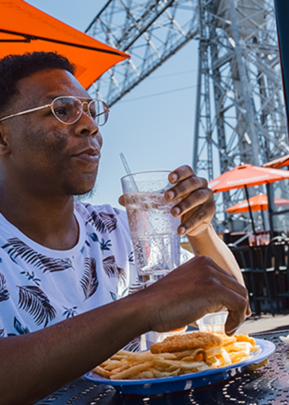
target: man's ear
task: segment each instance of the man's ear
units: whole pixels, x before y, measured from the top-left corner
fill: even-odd
[[[10,153],[10,150],[8,141],[6,133],[3,127],[0,122],[0,155],[6,155]]]

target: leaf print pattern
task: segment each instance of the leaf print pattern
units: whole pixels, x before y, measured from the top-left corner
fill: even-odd
[[[33,317],[35,322],[38,326],[42,323],[44,323],[44,327],[46,327],[49,321],[53,320],[55,318],[56,312],[55,308],[51,305],[49,299],[39,287],[33,286],[23,286],[19,288],[19,308],[24,310],[30,313]]]
[[[110,233],[116,229],[117,225],[117,219],[115,215],[114,214],[110,214],[103,212],[97,213],[96,211],[92,211],[90,217],[86,223],[86,226],[88,223],[92,223],[96,228],[99,232],[103,233],[107,231]]]
[[[111,291],[110,290],[110,294],[111,296],[113,301],[116,301],[117,299],[117,297],[115,293]]]
[[[41,269],[43,273],[48,272],[63,271],[68,269],[73,268],[70,259],[65,260],[61,259],[50,258],[38,253],[31,248],[23,242],[17,238],[12,238],[1,248],[6,249],[11,259],[15,262],[15,260],[18,256],[29,264]]]
[[[62,316],[66,316],[66,320],[67,319],[76,315],[77,313],[76,308],[77,310],[77,306],[72,307],[74,308],[69,308],[63,307],[65,310],[62,315]]]
[[[113,256],[109,256],[103,260],[103,266],[104,270],[108,276],[109,277],[118,277],[124,284],[126,280],[126,274],[125,270],[119,267],[117,267],[117,265],[115,261],[115,257]]]
[[[23,327],[19,320],[18,321],[17,317],[14,317],[14,327],[18,333],[20,335],[30,333],[29,329],[27,327]]]
[[[129,290],[128,286],[126,289],[122,291],[122,293],[118,295],[118,298],[122,298],[126,296]]]
[[[111,245],[112,247],[111,243],[111,240],[104,241],[103,237],[102,240],[100,243],[100,247],[101,251],[108,250],[109,252]]]
[[[94,258],[86,258],[85,261],[85,272],[80,282],[81,285],[84,292],[85,298],[85,300],[92,296],[95,292],[97,289],[99,284],[96,269],[96,262]]]
[[[94,242],[98,242],[98,237],[96,233],[90,233],[89,236]]]
[[[40,279],[35,277],[35,275],[33,271],[32,271],[31,275],[27,270],[27,272],[23,271],[19,274],[25,274],[29,282],[29,280],[31,280],[38,286],[41,284],[38,282],[42,281]]]
[[[128,258],[128,262],[130,263],[134,263],[134,252],[133,251],[129,254]]]
[[[6,281],[4,276],[1,272],[0,275],[0,302],[3,301],[5,301],[9,299],[9,293],[7,289],[6,288]]]
[[[0,298],[5,301],[0,302],[0,336],[20,336],[78,315],[83,312],[120,298],[128,294],[129,275],[128,270],[135,272],[132,262],[132,249],[127,222],[124,211],[114,210],[109,206],[97,207],[90,206],[87,211],[82,203],[76,203],[81,234],[82,246],[66,254],[51,253],[46,249],[39,248],[27,239],[14,232],[14,227],[8,226],[7,231],[0,235],[0,271],[4,276],[0,277]],[[94,209],[97,214],[98,227],[94,222],[87,225],[85,230],[85,224]],[[71,286],[76,284],[78,294],[72,295]],[[63,287],[63,294],[57,292],[60,282]],[[104,294],[98,294],[102,286],[101,282],[103,278]],[[5,323],[2,315],[5,306]],[[90,258],[94,258],[96,262],[92,263]]]

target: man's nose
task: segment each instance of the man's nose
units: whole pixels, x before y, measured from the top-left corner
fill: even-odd
[[[76,135],[80,135],[79,136],[83,135],[90,136],[94,136],[98,134],[99,130],[98,126],[95,121],[90,115],[87,109],[86,108],[86,112],[84,109],[80,118],[76,123]]]

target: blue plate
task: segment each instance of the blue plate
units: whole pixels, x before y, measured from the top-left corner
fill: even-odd
[[[200,372],[171,377],[139,380],[110,380],[91,371],[85,375],[85,378],[98,384],[103,384],[112,386],[118,391],[124,394],[134,394],[143,396],[169,393],[188,390],[207,385],[222,381],[234,376],[246,370],[249,365],[259,363],[265,359],[275,351],[275,346],[272,342],[260,339],[255,339],[257,345],[261,347],[247,359],[241,362],[221,368],[212,369]]]

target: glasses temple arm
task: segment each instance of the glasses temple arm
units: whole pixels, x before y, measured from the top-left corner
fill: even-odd
[[[38,107],[21,112],[4,117],[0,119],[0,122],[13,117],[22,115],[39,110],[45,108],[50,107],[51,109],[52,104],[47,104],[47,105],[39,107]]]

